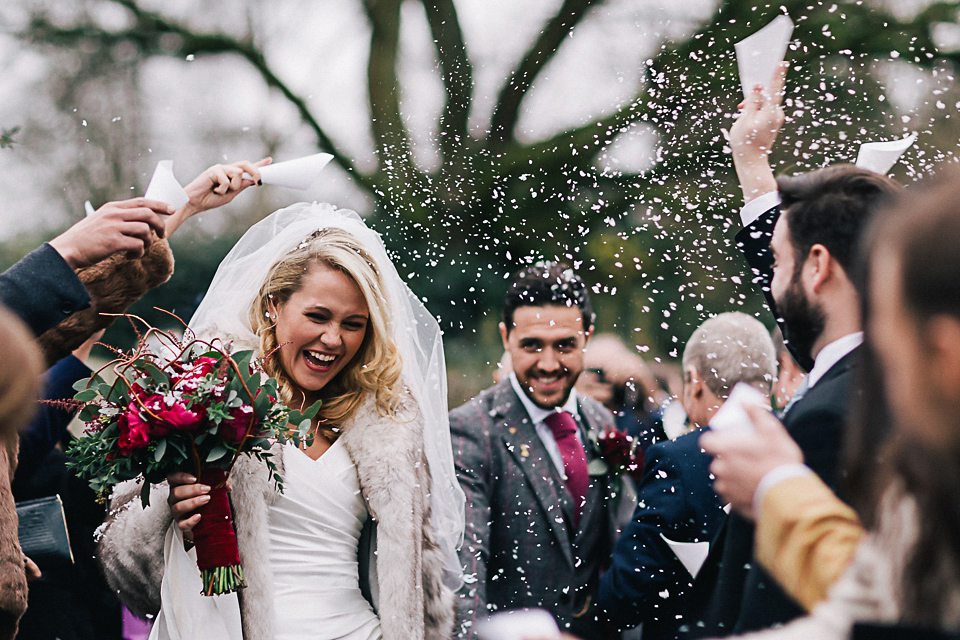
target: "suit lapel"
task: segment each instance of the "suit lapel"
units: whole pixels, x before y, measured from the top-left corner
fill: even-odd
[[[783,416],[784,421],[788,420],[788,415],[795,413],[798,406],[805,406],[809,403],[816,400],[822,389],[826,386],[824,383],[828,383],[842,374],[848,372],[859,362],[860,346],[858,346],[834,364],[831,368],[827,370],[816,384],[804,395],[796,402],[788,413]]]
[[[510,385],[499,391],[494,403],[495,418],[508,454],[534,491],[535,496],[545,516],[545,520],[556,538],[566,559],[573,567],[573,557],[570,539],[566,523],[568,519],[566,512],[572,513],[572,499],[566,491],[558,491],[558,484],[550,479],[558,477],[553,463],[522,403]]]

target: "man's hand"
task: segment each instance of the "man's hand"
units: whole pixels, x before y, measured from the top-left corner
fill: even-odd
[[[161,238],[165,235],[165,220],[160,216],[174,214],[174,209],[165,203],[140,197],[128,200],[106,203],[92,215],[86,217],[49,242],[73,269],[90,266],[118,252],[123,252],[130,258],[137,258],[143,255],[152,241],[151,231]]]
[[[167,236],[171,235],[185,220],[198,213],[222,206],[230,202],[241,192],[249,187],[260,183],[259,167],[270,164],[273,160],[268,157],[254,163],[243,161],[225,165],[218,164],[210,167],[204,171],[184,188],[189,198],[189,202],[167,220]],[[248,174],[251,178],[243,178],[244,174]]]
[[[714,477],[714,488],[725,502],[729,502],[736,511],[749,518],[754,518],[753,504],[758,485],[767,473],[782,465],[803,463],[802,451],[783,426],[770,412],[762,408],[745,404],[745,408],[755,427],[754,433],[705,431],[700,438],[700,447],[715,457],[709,468]]]
[[[747,203],[762,194],[776,190],[776,183],[768,162],[768,158],[785,118],[782,106],[785,78],[789,63],[783,62],[778,69],[768,94],[759,84],[754,87],[748,99],[739,105],[740,112],[729,132],[729,141],[737,174]]]

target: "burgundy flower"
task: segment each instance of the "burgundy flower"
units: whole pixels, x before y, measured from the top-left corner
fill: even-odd
[[[117,444],[119,452],[123,455],[129,455],[133,450],[145,448],[148,444],[150,427],[148,423],[142,419],[135,405],[131,403],[127,410],[118,417],[118,426],[120,431]]]
[[[161,402],[161,406],[154,412],[157,416],[157,426],[164,425],[166,428],[165,433],[170,430],[191,431],[196,431],[203,422],[203,415],[192,410],[179,403],[174,403],[169,408]]]
[[[198,385],[199,381],[208,374],[214,371],[218,363],[217,359],[210,357],[200,357],[188,363],[175,362],[168,366],[175,372],[172,378],[172,387],[180,386],[187,389],[195,389]]]
[[[611,469],[614,474],[628,474],[639,481],[642,474],[644,461],[644,451],[638,447],[636,441],[624,431],[614,428],[606,430],[599,435],[598,441],[601,456]]]
[[[624,432],[614,429],[609,429],[600,434],[599,441],[602,456],[607,463],[616,469],[621,469],[631,461],[632,438]]]
[[[250,427],[252,421],[256,419],[253,409],[250,405],[245,404],[230,410],[230,418],[222,421],[220,425],[219,432],[226,442],[232,445],[238,445],[243,439]]]

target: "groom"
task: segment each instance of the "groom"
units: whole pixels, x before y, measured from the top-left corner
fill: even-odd
[[[549,264],[530,267],[519,272],[507,293],[500,331],[503,345],[513,361],[509,377],[449,414],[457,476],[467,498],[465,540],[459,555],[465,570],[464,585],[458,594],[458,638],[473,639],[477,623],[496,610],[536,607],[551,611],[561,628],[587,640],[612,637],[595,618],[596,595],[601,570],[608,565],[615,535],[614,512],[615,496],[612,478],[603,472],[599,459],[593,465],[597,476],[587,470],[597,456],[595,435],[613,424],[613,416],[596,401],[577,394],[573,386],[583,369],[584,350],[592,330],[593,316],[585,284],[565,265]]]

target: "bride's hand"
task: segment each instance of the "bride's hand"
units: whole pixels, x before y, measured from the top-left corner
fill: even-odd
[[[189,202],[166,220],[166,236],[168,237],[188,218],[198,213],[225,205],[231,201],[243,190],[260,182],[259,167],[265,166],[271,163],[272,159],[268,157],[254,163],[243,161],[225,165],[217,164],[207,169],[184,188],[189,198]],[[248,174],[252,179],[244,178],[243,173]]]
[[[209,492],[211,487],[199,484],[195,476],[184,472],[174,472],[167,476],[169,488],[168,502],[173,518],[184,535],[185,539],[192,539],[192,529],[199,523],[202,514],[196,513],[197,509],[208,503],[210,499]]]

